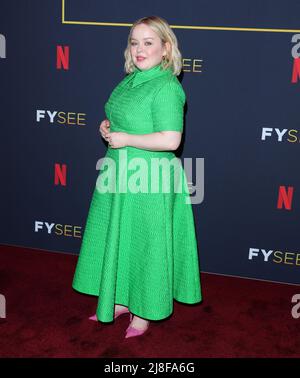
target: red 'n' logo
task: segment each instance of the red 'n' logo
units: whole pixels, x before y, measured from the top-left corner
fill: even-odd
[[[56,67],[57,69],[61,69],[62,67],[62,65],[65,70],[69,69],[69,46],[57,46],[56,57]]]
[[[57,163],[55,165],[55,173],[54,171],[55,179],[55,185],[59,185],[60,184],[64,186],[66,186],[66,171],[67,167],[66,164],[61,165]]]
[[[280,186],[279,189],[277,207],[278,209],[282,209],[284,204],[284,208],[291,211],[293,193],[294,189],[293,187],[289,186],[287,191],[285,186]]]

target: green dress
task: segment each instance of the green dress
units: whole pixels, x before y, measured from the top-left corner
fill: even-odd
[[[124,305],[135,315],[150,320],[160,320],[169,316],[173,311],[173,299],[188,304],[200,302],[202,298],[201,291],[198,254],[193,213],[185,173],[180,160],[171,150],[161,151],[148,150],[131,147],[113,148],[109,146],[100,167],[87,218],[72,286],[77,291],[88,294],[98,296],[96,314],[99,321],[106,322],[113,321],[115,303]],[[118,131],[134,134],[147,134],[166,130],[183,131],[183,109],[186,98],[183,88],[170,68],[163,70],[159,64],[146,70],[136,68],[115,87],[105,105],[106,118],[110,120],[111,132]],[[151,175],[151,162],[163,158],[169,165],[169,172],[162,167],[158,175]],[[114,165],[116,174],[112,185],[106,185],[111,177],[108,173]],[[135,189],[120,190],[120,183],[129,185],[129,180]],[[157,185],[156,190],[151,190],[151,181]],[[170,187],[165,187],[163,182],[169,182]],[[105,192],[105,187],[111,188]]]

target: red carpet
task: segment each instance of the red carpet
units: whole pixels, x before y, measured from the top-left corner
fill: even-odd
[[[6,297],[6,319],[0,319],[0,357],[148,357],[180,357],[184,358],[203,357],[300,357],[300,319],[295,319],[291,316],[292,296],[300,292],[300,286],[281,284],[207,274],[201,273],[204,300],[202,304],[187,305],[174,301],[174,313],[168,319],[153,323],[150,331],[144,336],[124,340],[125,330],[129,322],[129,315],[123,315],[113,323],[92,322],[87,318],[94,313],[96,305],[96,297],[85,295],[74,291],[71,287],[77,256],[8,246],[0,246],[0,293]]]

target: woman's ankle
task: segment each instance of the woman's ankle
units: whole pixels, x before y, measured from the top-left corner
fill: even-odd
[[[127,307],[123,305],[115,304],[115,309],[124,309],[122,308],[127,309]]]

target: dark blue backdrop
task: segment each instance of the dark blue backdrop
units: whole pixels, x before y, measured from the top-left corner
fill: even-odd
[[[92,193],[98,173],[95,163],[105,154],[106,146],[98,131],[99,124],[105,118],[104,105],[114,87],[124,76],[124,51],[130,26],[138,18],[149,15],[159,15],[167,20],[176,34],[185,64],[181,80],[187,96],[183,144],[179,151],[180,158],[204,158],[205,171],[204,202],[193,205],[198,240],[201,271],[222,274],[299,284],[300,257],[299,246],[299,139],[290,143],[286,133],[280,142],[277,137],[275,129],[299,130],[300,83],[292,83],[293,58],[291,54],[293,34],[300,33],[300,2],[296,0],[285,2],[277,0],[229,0],[200,0],[181,3],[154,1],[150,3],[114,1],[110,2],[69,0],[31,1],[1,1],[0,32],[7,56],[0,58],[1,84],[2,181],[1,190],[2,208],[1,243],[69,253],[78,253]],[[72,122],[61,124],[57,116],[51,123],[49,117],[37,120],[37,111],[83,113],[84,125]],[[276,207],[280,186],[294,187],[291,210]],[[69,46],[69,69],[58,69],[56,65],[57,46]],[[66,185],[55,185],[55,164],[66,165]],[[262,140],[263,128],[271,128],[272,135]],[[54,225],[48,233],[47,223]],[[193,62],[202,66],[193,69]],[[66,227],[63,234],[59,225]],[[264,252],[270,256],[264,259]]]

